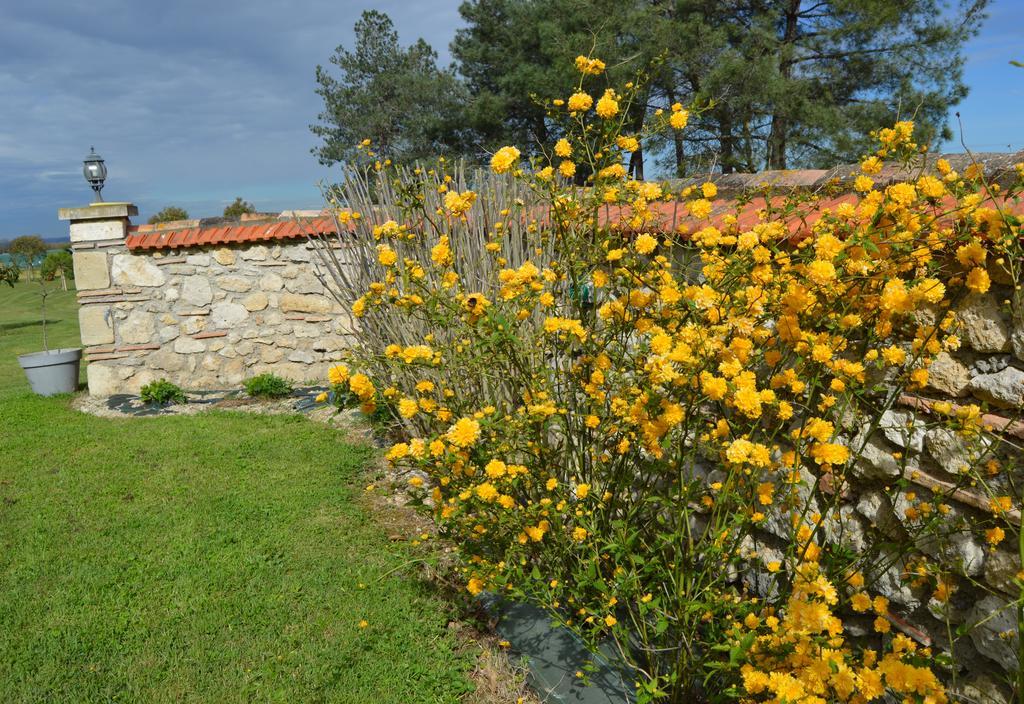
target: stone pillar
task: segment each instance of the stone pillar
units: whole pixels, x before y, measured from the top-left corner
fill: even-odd
[[[115,255],[125,253],[125,241],[130,217],[139,214],[135,205],[128,203],[95,203],[84,207],[60,208],[58,215],[60,219],[70,221],[70,237],[79,308],[79,318],[81,341],[89,361],[88,378],[90,393],[94,395],[105,395],[110,392],[109,385],[104,381],[108,376],[93,367],[105,353],[112,353],[115,340],[112,304],[124,295],[125,291],[112,280],[112,261]]]

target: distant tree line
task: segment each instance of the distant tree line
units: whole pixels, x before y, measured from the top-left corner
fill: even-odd
[[[871,130],[909,116],[917,123],[919,143],[933,144],[950,137],[947,110],[968,94],[963,75],[964,43],[978,33],[989,0],[955,0],[951,6],[935,0],[465,0],[459,9],[464,22],[450,46],[454,64],[441,68],[436,51],[421,39],[404,48],[387,14],[365,11],[355,26],[354,47],[339,46],[329,60],[334,68],[316,67],[316,81],[325,108],[311,129],[322,141],[313,151],[325,166],[352,159],[364,138],[381,157],[405,163],[442,154],[480,161],[504,143],[530,149],[558,137],[540,98],[567,97],[575,87],[574,56],[591,53],[607,62],[609,80],[621,84],[647,72],[642,99],[630,109],[629,122],[638,130],[658,107],[677,102],[704,107],[686,130],[644,147],[669,173],[711,168],[725,172],[827,166],[854,160],[868,148]],[[629,166],[635,175],[643,176],[645,152],[641,151]]]
[[[150,217],[148,221],[149,224],[156,224],[188,220],[190,217],[188,211],[183,208],[176,206],[167,206]],[[235,197],[237,198],[223,209],[223,217],[238,218],[244,214],[249,214],[257,212],[254,205],[240,197]]]
[[[67,290],[67,280],[74,278],[72,257],[68,244],[60,242],[46,242],[40,235],[27,235],[8,240],[0,241],[0,253],[8,255],[8,261],[0,262],[0,283],[14,284],[19,280],[23,271],[27,271],[29,278],[41,278],[47,280],[60,279],[64,290]]]

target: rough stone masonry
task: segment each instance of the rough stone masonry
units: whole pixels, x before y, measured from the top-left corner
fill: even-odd
[[[61,209],[60,218],[69,220],[78,293],[81,337],[88,365],[88,386],[91,394],[137,393],[143,385],[162,377],[188,389],[236,388],[250,376],[269,371],[298,382],[324,379],[338,352],[350,344],[353,327],[351,316],[327,294],[316,275],[316,255],[299,220],[275,218],[269,225],[289,225],[292,236],[282,238],[271,232],[264,240],[235,241],[268,224],[268,220],[201,228],[198,222],[175,223],[165,228],[132,227],[128,218],[138,212],[132,204],[102,203],[80,208]],[[220,234],[210,242],[179,247],[143,248],[144,237],[180,233],[183,228]]]

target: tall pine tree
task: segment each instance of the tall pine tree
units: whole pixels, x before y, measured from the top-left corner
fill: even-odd
[[[352,51],[340,45],[329,60],[341,71],[338,78],[321,65],[316,68],[317,92],[324,100],[324,110],[310,130],[324,141],[313,151],[323,165],[330,165],[352,159],[361,140],[370,139],[376,154],[403,162],[430,158],[460,150],[456,145],[461,131],[461,106],[465,100],[463,86],[452,71],[438,68],[436,51],[421,39],[407,48],[401,47],[392,21],[385,13],[365,11],[355,26],[355,46]]]
[[[711,167],[725,171],[831,165],[855,159],[867,146],[871,130],[900,118],[916,119],[921,143],[948,138],[947,111],[967,94],[962,78],[964,42],[978,31],[988,0],[958,0],[954,6],[936,0],[607,0],[467,0],[459,9],[468,26],[458,32],[451,48],[472,95],[467,121],[481,144],[546,141],[550,127],[530,95],[567,95],[574,83],[570,58],[592,49],[613,67],[624,61],[631,71],[660,54],[666,59],[657,68],[650,86],[648,113],[659,100],[712,106],[693,121],[693,128],[665,143],[652,146],[664,153],[670,169],[678,172]]]

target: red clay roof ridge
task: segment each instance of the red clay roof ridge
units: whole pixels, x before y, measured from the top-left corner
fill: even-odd
[[[803,169],[769,170],[752,173],[747,172],[721,173],[671,180],[672,189],[676,190],[710,181],[718,186],[720,197],[736,197],[743,194],[759,193],[767,189],[776,192],[791,190],[803,190],[812,191],[832,188],[838,192],[851,191],[853,180],[860,174],[859,163],[835,166],[829,169]],[[1003,186],[1009,185],[1016,177],[1014,168],[1017,163],[1024,162],[1024,149],[1017,152],[991,152],[932,154],[925,155],[923,163],[911,170],[895,164],[887,164],[880,173],[872,176],[876,184],[885,185],[917,176],[921,172],[935,174],[935,164],[940,157],[947,160],[953,169],[960,172],[974,162],[981,164],[988,179]]]

